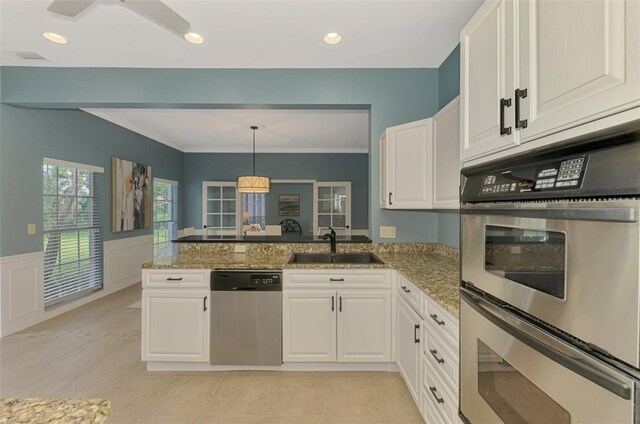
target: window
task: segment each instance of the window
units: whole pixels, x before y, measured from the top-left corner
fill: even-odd
[[[351,223],[351,182],[315,182],[315,208],[317,228],[324,231],[331,227],[341,234],[349,234]]]
[[[45,308],[69,301],[102,288],[102,267],[103,257],[102,253],[101,202],[100,189],[103,170],[101,168],[44,158],[43,163],[43,198],[44,298]]]
[[[154,178],[153,193],[154,204],[153,208],[154,230],[154,259],[166,258],[175,254],[177,250],[176,245],[171,241],[177,238],[177,212],[178,200],[177,191],[178,187],[177,182]]]
[[[262,229],[266,229],[265,202],[265,194],[242,194],[243,212],[243,224],[248,225],[255,224],[259,224]]]

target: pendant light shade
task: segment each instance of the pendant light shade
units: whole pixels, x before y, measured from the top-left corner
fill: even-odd
[[[270,192],[271,181],[270,177],[264,176],[255,176],[255,132],[258,127],[256,126],[249,127],[253,130],[253,175],[238,176],[237,181],[237,188],[240,193],[258,194]]]

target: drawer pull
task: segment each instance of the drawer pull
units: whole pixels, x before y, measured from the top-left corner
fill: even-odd
[[[439,325],[445,325],[445,322],[443,320],[439,320],[437,314],[430,314],[430,317]]]
[[[435,386],[429,386],[429,390],[430,390],[434,398],[436,399],[437,403],[444,403],[444,399],[441,398],[437,396],[436,392],[437,390]]]
[[[436,349],[433,349],[429,350],[431,354],[436,360],[438,363],[442,364],[445,362],[444,359],[438,357],[437,354],[438,353]]]
[[[408,288],[405,286],[401,286],[401,289],[406,293],[410,293],[410,289],[406,289]]]
[[[175,278],[170,277],[165,280],[170,281],[182,281],[183,279],[182,277],[176,278]]]
[[[344,280],[344,278],[330,278],[330,282],[343,282]]]

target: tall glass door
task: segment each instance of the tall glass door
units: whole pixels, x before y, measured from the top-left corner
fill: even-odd
[[[316,234],[326,232],[331,227],[339,234],[346,235],[350,235],[351,231],[351,182],[315,182],[315,208]]]

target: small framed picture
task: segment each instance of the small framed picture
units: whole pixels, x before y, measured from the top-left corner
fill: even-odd
[[[300,216],[300,195],[279,195],[279,216]]]

